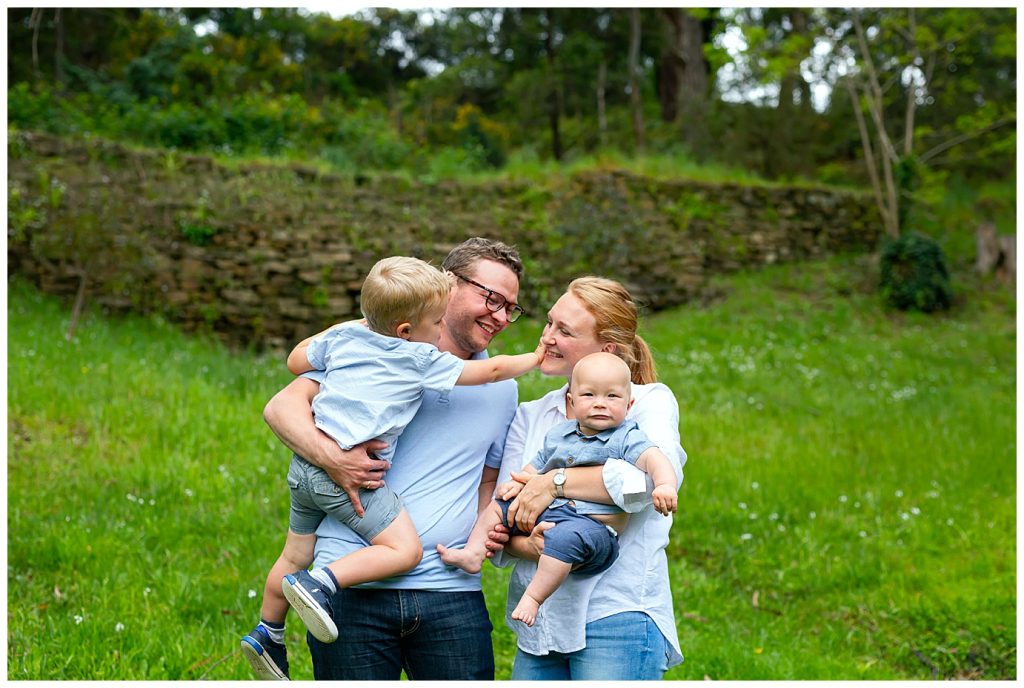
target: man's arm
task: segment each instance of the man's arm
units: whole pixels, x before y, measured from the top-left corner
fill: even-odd
[[[366,452],[385,448],[387,444],[378,440],[372,440],[344,451],[332,438],[315,426],[311,409],[312,400],[319,391],[319,383],[309,378],[297,378],[273,397],[264,408],[264,419],[276,436],[294,452],[325,471],[332,480],[347,493],[360,517],[364,512],[357,493],[360,488],[375,489],[383,485],[384,474],[389,466],[387,462],[371,458]]]

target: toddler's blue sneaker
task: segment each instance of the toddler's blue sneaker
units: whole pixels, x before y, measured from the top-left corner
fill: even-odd
[[[289,673],[286,647],[271,640],[265,628],[261,625],[257,625],[252,632],[242,638],[241,643],[242,654],[249,662],[258,679],[267,680],[289,680]]]
[[[334,642],[339,635],[333,619],[333,611],[330,593],[322,589],[321,583],[311,576],[307,570],[301,570],[287,575],[282,580],[282,590],[292,608],[300,617],[311,634],[320,641],[326,643]]]

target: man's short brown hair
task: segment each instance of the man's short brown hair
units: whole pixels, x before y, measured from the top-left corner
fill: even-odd
[[[442,264],[442,269],[459,275],[470,276],[465,274],[480,260],[491,260],[507,267],[515,274],[518,280],[522,280],[524,273],[524,268],[516,248],[499,241],[478,237],[473,237],[463,242],[452,249]]]

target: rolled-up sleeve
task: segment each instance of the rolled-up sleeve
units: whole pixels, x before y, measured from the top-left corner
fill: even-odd
[[[647,436],[669,459],[676,474],[677,488],[681,486],[683,478],[682,468],[686,461],[686,453],[680,445],[678,403],[669,388],[662,384],[655,384],[645,395],[634,404],[634,412],[631,416]],[[606,489],[615,504],[626,512],[635,513],[652,503],[650,493],[653,489],[653,482],[646,473],[624,461],[607,461],[602,473]]]

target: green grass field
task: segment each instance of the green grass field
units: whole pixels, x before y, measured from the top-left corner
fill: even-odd
[[[872,270],[863,258],[843,258],[715,279],[707,302],[649,316],[642,329],[680,403],[682,441],[690,456],[669,552],[678,630],[686,662],[668,672],[669,679],[1009,679],[1016,678],[1015,299],[1007,289],[958,274],[958,303],[951,312],[932,316],[888,312],[869,289]],[[85,317],[73,342],[63,340],[70,309],[14,280],[8,286],[8,676],[12,679],[246,679],[249,671],[238,652],[238,638],[256,618],[263,577],[282,545],[288,509],[284,477],[289,455],[260,420],[263,404],[288,378],[282,358],[233,352],[155,319]],[[502,620],[506,574],[488,566],[483,581],[492,613],[499,680],[509,678],[515,641]],[[288,637],[294,679],[313,677],[299,621],[290,622]],[[540,332],[540,322],[523,320],[499,339],[499,351],[525,350]],[[537,398],[558,382],[531,373],[520,382],[521,400]]]

